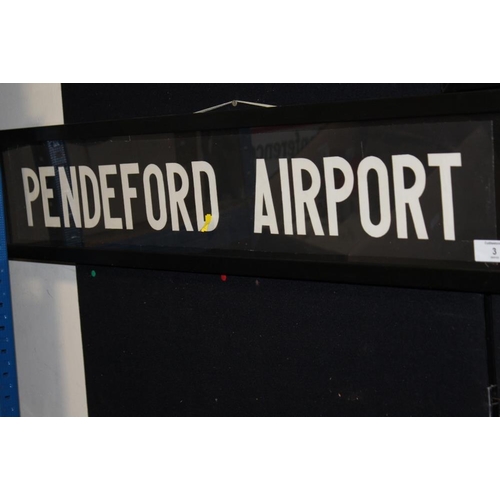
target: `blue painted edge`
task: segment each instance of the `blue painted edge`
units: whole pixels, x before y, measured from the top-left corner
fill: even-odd
[[[12,308],[10,286],[6,231],[6,224],[4,206],[3,175],[1,161],[0,164],[0,417],[16,417],[20,416],[17,376],[14,338]]]

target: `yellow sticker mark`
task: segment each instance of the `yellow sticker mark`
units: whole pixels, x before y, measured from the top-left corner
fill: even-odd
[[[205,222],[203,226],[200,231],[202,232],[206,232],[208,231],[208,227],[212,219],[212,215],[210,214],[206,214],[205,217]]]

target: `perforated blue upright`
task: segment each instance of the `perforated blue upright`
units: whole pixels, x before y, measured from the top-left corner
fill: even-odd
[[[9,272],[7,251],[6,230],[6,226],[4,208],[4,197],[1,164],[0,167],[0,417],[15,416],[20,416],[14,341]]]

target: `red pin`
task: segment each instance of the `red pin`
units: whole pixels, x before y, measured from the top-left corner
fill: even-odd
[[[227,276],[225,275],[221,275],[221,279],[224,283],[227,279]]]

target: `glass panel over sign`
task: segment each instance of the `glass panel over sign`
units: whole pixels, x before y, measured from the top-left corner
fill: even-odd
[[[477,267],[488,251],[500,251],[500,247],[475,242],[497,241],[493,136],[493,124],[490,120],[449,121],[360,125],[332,124],[240,129],[116,137],[103,140],[46,141],[10,148],[3,153],[3,165],[7,186],[11,244],[92,249],[118,249],[146,253],[185,254],[284,254],[293,259],[319,259],[323,261],[377,262],[440,261]]]

